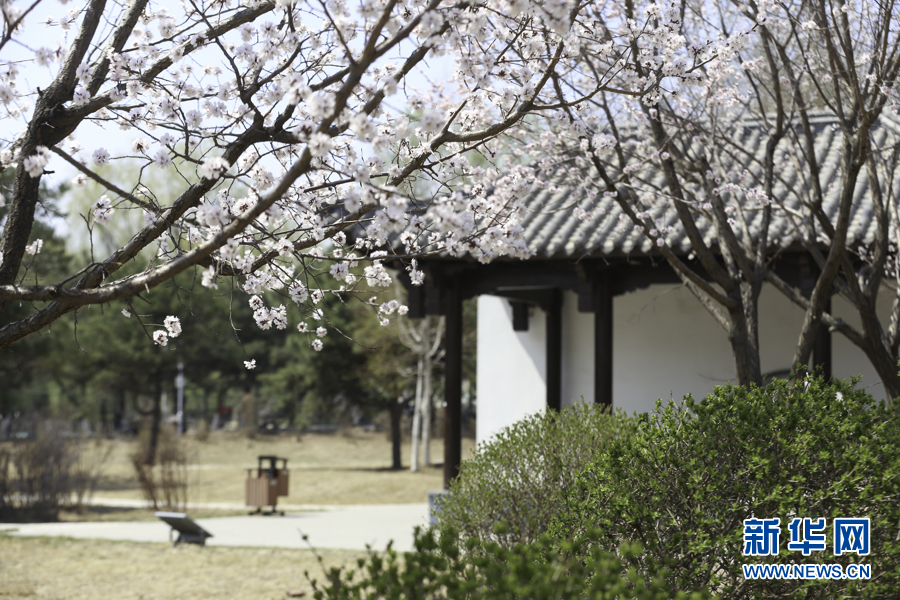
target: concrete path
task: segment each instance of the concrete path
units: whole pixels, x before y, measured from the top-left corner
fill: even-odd
[[[214,536],[206,542],[212,546],[308,548],[310,544],[315,548],[332,549],[365,550],[367,544],[378,550],[383,550],[391,539],[397,551],[407,551],[412,549],[414,527],[428,525],[428,504],[405,504],[400,505],[331,506],[308,512],[288,513],[284,516],[245,516],[198,519],[198,523]],[[169,540],[169,527],[160,521],[150,522],[78,522],[22,524],[0,524],[0,530],[15,536],[46,536],[148,542],[165,542]],[[308,543],[301,538],[304,534],[308,536]]]
[[[92,497],[81,502],[93,506],[139,509],[152,509],[152,502],[140,499],[97,497]],[[245,505],[237,503],[213,502],[188,502],[187,507],[188,512],[200,509],[222,510],[246,512],[251,509]],[[279,511],[294,512],[328,510],[336,508],[342,505],[286,504],[279,502],[277,506]]]

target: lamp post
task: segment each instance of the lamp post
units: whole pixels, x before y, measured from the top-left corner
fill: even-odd
[[[179,361],[177,366],[178,368],[178,373],[175,380],[177,403],[177,430],[179,438],[184,433],[184,365],[183,361]]]

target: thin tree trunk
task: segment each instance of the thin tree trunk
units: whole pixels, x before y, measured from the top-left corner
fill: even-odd
[[[209,400],[208,402],[210,392],[208,390],[204,390],[202,397],[202,421],[208,426],[210,422],[209,415]]]
[[[149,437],[146,454],[144,458],[144,464],[152,467],[155,463],[157,452],[162,417],[161,402],[161,393],[157,393],[153,395],[153,406],[151,412],[151,424]]]
[[[123,429],[126,409],[126,394],[124,390],[118,390],[117,395],[117,400],[113,412],[113,432],[120,431]]]
[[[417,362],[416,389],[412,424],[411,441],[411,465],[410,470],[413,472],[419,472],[419,445],[421,437],[422,429],[423,392],[424,378],[424,359],[420,356]]]
[[[108,403],[111,401],[107,398],[105,398],[101,401],[100,408],[100,414],[101,430],[104,436],[109,436],[111,432],[110,427],[110,420]]]
[[[216,402],[216,412],[214,416],[214,425],[213,430],[224,428],[223,419],[223,411],[228,388],[223,388],[218,391]]]
[[[430,452],[430,442],[432,430],[432,380],[433,362],[431,356],[426,353],[424,362],[425,370],[424,375],[422,417],[422,436],[424,465],[428,467],[432,466],[432,462]]]
[[[399,470],[402,468],[401,455],[401,424],[402,396],[399,396],[395,401],[391,403],[390,410],[392,449],[392,469]]]

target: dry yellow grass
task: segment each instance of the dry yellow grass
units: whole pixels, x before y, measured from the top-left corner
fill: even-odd
[[[185,546],[173,548],[166,544],[157,544],[45,538],[15,538],[0,534],[0,599],[55,600],[138,599],[285,598],[286,590],[309,590],[304,571],[322,580],[321,570],[311,550],[235,548]],[[257,455],[275,455],[288,458],[291,471],[290,496],[281,502],[288,504],[361,504],[425,502],[427,491],[442,488],[442,469],[429,467],[417,473],[390,470],[390,445],[384,433],[347,432],[328,435],[308,435],[299,440],[288,437],[262,437],[251,440],[237,434],[215,433],[206,442],[185,439],[190,462],[190,502],[243,503],[245,469],[256,466]],[[102,453],[110,443],[113,447],[96,497],[141,499],[129,459],[137,442],[119,440],[92,445],[91,452]],[[150,511],[95,507],[88,514],[64,513],[65,520],[134,520],[154,518]],[[363,552],[320,551],[326,567],[353,563]],[[432,444],[432,456],[439,461],[443,451],[441,440]],[[191,510],[193,517],[213,516],[215,510]],[[464,457],[470,456],[475,443],[464,440]],[[408,462],[409,448],[404,443],[403,458]]]
[[[384,433],[350,430],[333,434],[309,434],[301,437],[279,436],[262,436],[251,439],[236,433],[215,433],[205,442],[185,437],[189,459],[189,502],[243,503],[246,469],[256,467],[258,455],[274,455],[287,458],[290,471],[290,495],[279,501],[286,504],[381,504],[426,502],[428,491],[442,488],[442,469],[433,467],[424,468],[417,473],[390,470],[390,445]],[[114,445],[96,497],[141,499],[129,458],[137,442],[117,440],[109,443]],[[441,461],[443,456],[443,441],[438,439],[431,444],[431,454],[434,460]],[[463,457],[469,457],[474,447],[473,440],[464,440]],[[404,443],[402,457],[407,467],[410,452],[408,443]]]
[[[303,574],[306,569],[317,579],[324,579],[312,551],[306,550],[202,547],[189,545],[173,548],[166,544],[135,543],[45,538],[16,538],[0,535],[0,598],[31,600],[49,599],[85,600],[111,599],[124,600],[176,599],[181,600],[225,598],[285,599],[287,590],[311,590]],[[351,564],[365,553],[346,551],[319,551],[326,566]]]

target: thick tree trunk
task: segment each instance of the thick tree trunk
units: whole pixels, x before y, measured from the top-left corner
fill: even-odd
[[[890,352],[877,343],[873,343],[870,347],[865,349],[868,357],[882,380],[888,400],[892,400],[900,397],[900,376],[898,376],[898,370],[897,359],[889,354]]]
[[[402,405],[402,395],[390,404],[391,439],[392,441],[392,469],[399,470],[402,468],[401,457],[401,427]]]
[[[873,298],[867,305],[861,306],[859,312],[862,322],[863,330],[867,344],[862,348],[871,362],[876,371],[881,378],[889,401],[900,397],[900,376],[898,370],[897,358],[892,352],[886,340],[885,335],[875,311],[875,303]]]
[[[731,327],[728,335],[732,348],[735,364],[735,370],[738,384],[744,386],[752,384],[761,385],[762,381],[761,365],[759,352],[756,322],[752,315],[756,314],[755,305],[748,309],[752,316],[748,319],[741,308],[729,312],[731,320]]]

